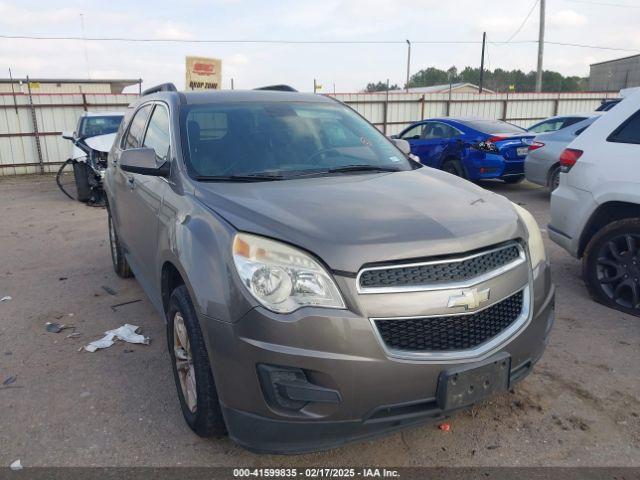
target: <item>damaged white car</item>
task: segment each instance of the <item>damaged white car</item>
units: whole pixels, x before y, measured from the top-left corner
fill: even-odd
[[[73,143],[71,157],[62,164],[55,179],[62,192],[70,198],[83,202],[100,205],[104,203],[104,196],[102,188],[102,181],[107,165],[107,155],[112,146],[117,131],[124,115],[122,112],[112,112],[92,113],[86,112],[79,118],[75,132],[63,132],[61,137]]]

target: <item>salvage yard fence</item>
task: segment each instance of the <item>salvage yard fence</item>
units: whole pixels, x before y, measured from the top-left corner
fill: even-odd
[[[84,112],[124,111],[131,101],[137,98],[138,94],[63,94],[59,93],[35,94],[18,92],[14,93],[0,93],[0,176],[22,174],[55,172],[64,161],[69,158],[72,151],[72,143],[61,138],[62,131],[73,131],[76,127],[79,116]]]
[[[355,109],[387,135],[396,134],[415,121],[436,117],[474,117],[504,120],[526,127],[538,120],[555,115],[594,111],[604,99],[614,97],[614,93],[599,92],[573,93],[526,93],[502,94],[436,93],[427,94],[413,93],[383,92],[379,93],[342,93],[330,95]],[[139,95],[135,94],[59,94],[37,94],[17,92],[13,93],[0,93],[0,176],[22,174],[55,172],[71,153],[71,143],[61,138],[62,131],[73,131],[82,112],[123,111]]]
[[[329,95],[352,107],[387,135],[397,134],[414,122],[429,118],[454,117],[473,117],[504,120],[526,128],[537,121],[556,115],[581,113],[594,111],[605,99],[615,97],[617,93],[607,92],[554,93],[434,93],[425,94],[417,93],[382,92],[378,93],[341,93]]]

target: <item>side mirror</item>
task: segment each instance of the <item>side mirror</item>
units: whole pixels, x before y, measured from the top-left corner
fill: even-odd
[[[399,137],[399,135],[395,134],[393,136],[392,134],[389,138],[393,140],[394,139],[398,139]]]
[[[74,141],[74,136],[72,132],[67,131],[63,131],[61,135],[63,139]]]
[[[145,175],[165,177],[169,177],[169,161],[158,164],[155,150],[151,148],[135,148],[122,151],[120,158],[119,165],[122,170],[127,172]]]
[[[411,148],[409,143],[405,140],[396,138],[392,138],[392,140],[391,140],[398,149],[406,156],[410,154],[411,152]]]

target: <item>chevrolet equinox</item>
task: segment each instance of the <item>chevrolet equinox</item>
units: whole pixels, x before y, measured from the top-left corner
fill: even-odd
[[[531,214],[510,201],[451,174],[423,166],[411,159],[406,141],[388,139],[353,110],[329,97],[302,93],[280,86],[250,91],[179,92],[169,83],[147,90],[128,110],[110,152],[105,183],[111,253],[115,272],[122,277],[134,276],[166,321],[168,348],[184,419],[200,437],[227,434],[239,444],[253,451],[295,453],[325,449],[442,416],[509,388],[527,375],[543,353],[554,318],[554,290],[540,232]]]

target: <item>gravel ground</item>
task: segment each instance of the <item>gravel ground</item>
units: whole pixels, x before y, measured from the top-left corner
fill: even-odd
[[[547,245],[558,290],[556,324],[549,347],[534,372],[511,393],[505,393],[450,418],[451,431],[444,433],[431,423],[379,438],[322,453],[288,457],[250,454],[227,439],[205,440],[194,435],[183,422],[171,373],[163,323],[134,280],[122,280],[113,273],[108,250],[105,209],[88,207],[63,197],[50,176],[0,179],[0,297],[10,295],[13,299],[0,304],[0,466],[6,466],[20,457],[23,466],[338,466],[455,466],[640,466],[640,319],[605,308],[591,301],[580,278],[580,264],[548,240]],[[525,183],[514,187],[492,182],[484,186],[519,202],[533,213],[543,228],[549,220],[549,203],[547,191]],[[77,351],[84,344],[125,323],[137,324],[152,340],[150,347],[120,343],[94,354]],[[45,322],[72,324],[79,336],[67,339],[70,329],[54,335],[45,331]],[[141,300],[113,310],[112,305],[133,300]]]

